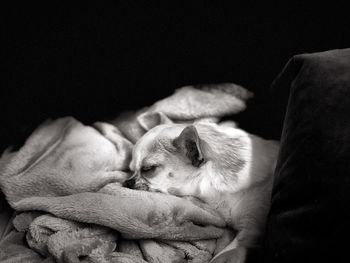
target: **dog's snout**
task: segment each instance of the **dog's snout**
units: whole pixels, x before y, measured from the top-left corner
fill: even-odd
[[[139,177],[132,177],[125,181],[123,186],[128,188],[133,189],[140,190],[149,191],[149,187],[146,181]]]
[[[125,181],[124,184],[125,187],[133,189],[134,188],[136,183],[136,179],[134,177],[132,178],[131,178]]]

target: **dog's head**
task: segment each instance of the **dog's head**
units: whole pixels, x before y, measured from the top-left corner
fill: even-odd
[[[232,127],[221,126],[214,123],[178,124],[167,122],[167,124],[159,125],[149,130],[136,144],[133,150],[132,160],[130,164],[130,168],[134,173],[137,180],[147,185],[150,190],[176,194],[189,195],[200,197],[205,191],[211,188],[220,191],[228,191],[233,192],[239,190],[252,184],[254,180],[259,180],[250,177],[252,165],[252,137],[247,133],[240,129]]]

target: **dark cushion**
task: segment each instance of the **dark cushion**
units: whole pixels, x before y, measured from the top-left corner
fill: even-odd
[[[282,135],[280,152],[276,170],[272,198],[272,205],[268,220],[263,252],[263,262],[275,263],[294,262],[343,262],[344,258],[349,258],[347,240],[350,236],[350,49],[344,49],[312,54],[306,54],[294,56],[274,82],[273,87],[281,98],[289,96]]]

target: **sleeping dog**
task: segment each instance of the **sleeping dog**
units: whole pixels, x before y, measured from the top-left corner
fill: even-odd
[[[160,113],[156,113],[158,120],[165,124],[158,125],[148,131],[136,144],[134,148],[130,168],[135,173],[137,184],[146,185],[148,190],[183,196],[191,196],[200,199],[215,209],[224,217],[228,226],[234,229],[237,233],[233,241],[223,250],[213,258],[212,262],[244,262],[246,256],[247,248],[256,246],[263,230],[265,221],[270,205],[270,197],[272,185],[274,168],[278,152],[278,142],[266,140],[250,134],[232,125],[224,125],[208,122],[195,122],[191,124],[173,123]]]

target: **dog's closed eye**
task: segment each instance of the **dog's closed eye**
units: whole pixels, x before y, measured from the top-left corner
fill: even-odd
[[[140,171],[142,175],[146,175],[146,176],[154,172],[158,166],[156,165],[145,165],[141,167]]]

